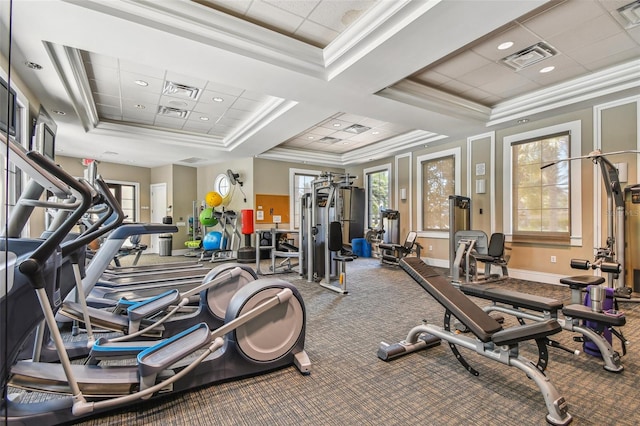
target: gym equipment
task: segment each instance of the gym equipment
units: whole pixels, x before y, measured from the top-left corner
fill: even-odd
[[[459,362],[472,374],[478,376],[478,372],[470,366],[456,347],[461,346],[488,358],[519,369],[538,386],[544,399],[548,413],[546,419],[548,423],[556,425],[568,425],[572,420],[566,402],[543,372],[547,362],[547,354],[544,341],[548,336],[559,332],[561,328],[556,320],[550,319],[540,322],[503,329],[501,325],[430,267],[417,257],[411,257],[400,260],[400,266],[438,302],[446,309],[443,327],[430,324],[419,325],[410,330],[405,340],[397,344],[390,345],[382,342],[378,350],[378,357],[386,361],[423,349],[437,345],[439,339],[445,340]],[[518,353],[519,343],[536,340],[539,357],[537,365]],[[472,332],[475,338],[457,334],[451,330],[450,321],[453,315]]]
[[[299,266],[299,262],[295,263],[291,259],[299,259],[300,255],[298,248],[287,242],[288,233],[299,233],[295,230],[284,230],[273,228],[267,232],[263,230],[259,231],[256,238],[259,242],[255,250],[256,272],[259,275],[267,275],[279,273],[287,273],[292,272],[294,267]],[[260,265],[264,251],[268,251],[271,260],[271,264],[269,268],[269,272],[262,272]],[[282,260],[276,265],[278,258]],[[267,236],[269,240],[265,239]]]
[[[2,386],[28,390],[28,393],[3,397],[0,414],[9,424],[59,424],[142,400],[185,390],[205,384],[259,374],[294,364],[304,373],[310,372],[310,363],[304,351],[306,313],[300,293],[291,284],[275,279],[254,281],[236,293],[229,304],[223,326],[212,332],[206,324],[199,324],[153,346],[112,349],[120,356],[135,354],[136,363],[132,366],[114,365],[71,365],[54,316],[57,273],[61,258],[59,245],[90,206],[93,197],[90,189],[38,153],[23,153],[20,148],[12,148],[16,155],[12,162],[38,180],[51,182],[45,186],[65,198],[73,196],[79,201],[65,221],[43,241],[34,242],[8,238],[7,257],[14,260],[3,265],[6,275],[12,277],[5,294],[0,295],[0,314],[12,324],[10,330],[2,327],[4,351],[0,351],[0,362]],[[42,318],[46,321],[60,358],[59,364],[24,361],[15,362],[22,343]],[[62,393],[63,397],[47,399],[46,393]],[[30,392],[46,392],[36,396]]]
[[[386,264],[395,265],[395,266],[399,265],[399,261],[413,252],[415,247],[416,256],[420,258],[421,245],[416,242],[417,233],[411,230],[408,234],[403,244],[379,244],[379,248],[381,251],[381,263]]]
[[[624,315],[612,316],[602,312],[597,312],[579,302],[566,305],[561,301],[550,298],[527,294],[489,285],[473,284],[462,284],[458,287],[464,294],[491,301],[493,303],[483,308],[484,312],[499,312],[516,317],[520,324],[524,324],[525,320],[539,321],[545,321],[551,318],[557,321],[564,330],[582,334],[581,341],[589,342],[597,349],[598,355],[594,350],[585,352],[601,357],[604,362],[604,369],[611,372],[620,372],[625,368],[621,365],[620,354],[611,347],[611,340],[602,335],[605,330],[614,330],[613,327],[623,326],[626,322]],[[560,281],[568,285],[580,300],[581,289],[589,286],[579,280],[563,279]],[[568,348],[555,341],[546,338],[545,342],[548,346],[555,347],[577,355],[579,351]],[[625,341],[621,333],[616,331],[616,335],[620,337],[623,349],[623,356],[626,352]],[[564,318],[558,316],[560,310],[563,314]]]
[[[483,231],[473,230],[467,231],[458,231],[455,235],[454,239],[457,249],[453,264],[454,265],[452,279],[452,283],[487,283],[508,278],[508,269],[507,267],[509,256],[505,255],[505,235],[501,233],[493,233],[487,244],[487,236]],[[501,274],[492,274],[491,270],[494,265],[501,268]],[[484,263],[484,273],[480,275],[478,262]]]
[[[211,191],[207,193],[205,197],[205,201],[209,206],[213,208],[217,207],[221,205],[223,201],[222,197],[218,192],[214,191]]]
[[[218,219],[214,214],[215,210],[212,208],[204,208],[206,209],[202,210],[199,216],[199,220],[202,225],[206,227],[212,227],[218,224]]]
[[[640,197],[640,184],[626,186],[625,191],[625,213],[626,222],[625,231],[626,251],[625,255],[626,284],[633,292],[640,293]]]
[[[211,329],[218,328],[223,324],[227,307],[232,296],[245,285],[256,280],[257,276],[252,269],[245,265],[227,263],[214,268],[199,285],[183,288],[181,293],[176,289],[170,289],[160,292],[156,289],[142,289],[119,292],[117,302],[112,311],[83,306],[79,303],[65,302],[58,313],[75,320],[97,326],[103,329],[119,332],[133,337],[141,336],[159,338],[170,337],[195,324],[204,323]],[[195,308],[188,309],[188,304],[197,303]]]
[[[390,209],[380,209],[380,218],[382,237],[382,242],[386,244],[399,244],[400,242],[399,238],[400,224],[400,215],[399,211]]]
[[[450,271],[449,276],[454,277],[458,272],[458,266],[456,266],[454,260],[456,257],[458,246],[455,236],[459,231],[467,231],[471,229],[471,198],[457,195],[450,195],[448,201],[449,199],[449,253]]]
[[[346,288],[341,284],[332,286],[332,281],[339,280],[344,272],[342,263],[338,272],[338,263],[347,260],[338,259],[337,256],[348,257],[342,247],[343,242],[340,240],[340,250],[333,250],[329,248],[330,241],[337,249],[337,228],[330,225],[334,222],[340,226],[344,211],[344,191],[352,190],[355,176],[328,172],[323,172],[319,177],[311,182],[311,192],[304,195],[301,199],[301,246],[300,255],[301,275],[306,276],[308,282],[319,280],[321,286],[342,294],[347,294]],[[334,229],[333,238],[330,234],[330,229]],[[340,230],[340,239],[342,238],[342,231]]]
[[[241,232],[245,238],[245,246],[238,249],[237,254],[237,262],[254,262],[256,258],[256,254],[255,250],[251,245],[251,236],[254,232],[253,209],[243,209],[241,212]]]
[[[142,244],[140,235],[134,235],[129,238],[129,244],[124,244],[113,259],[114,264],[118,267],[121,267],[120,258],[125,257],[131,255],[136,255],[132,263],[133,266],[137,266],[139,260],[142,253],[149,247],[145,244]]]
[[[629,298],[631,290],[625,286],[625,233],[624,229],[625,219],[625,209],[624,196],[621,187],[617,168],[605,157],[620,154],[638,154],[640,151],[634,150],[617,151],[604,154],[598,149],[584,156],[572,157],[555,161],[540,167],[543,169],[562,162],[583,159],[591,160],[595,165],[599,166],[604,186],[607,196],[607,236],[606,247],[596,248],[595,262],[601,261],[619,264],[623,266],[618,273],[609,273],[608,280],[608,286],[614,288],[621,297]]]
[[[225,247],[227,242],[223,241],[222,233],[217,231],[209,231],[204,237],[202,241],[202,246],[205,250],[209,251],[220,250],[224,245]]]

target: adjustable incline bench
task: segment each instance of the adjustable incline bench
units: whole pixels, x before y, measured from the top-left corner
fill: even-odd
[[[443,327],[427,324],[417,326],[410,330],[405,341],[395,344],[381,343],[378,352],[378,357],[386,361],[435,345],[434,339],[442,339],[447,341],[452,351],[461,364],[471,373],[477,376],[479,373],[469,365],[459,352],[456,345],[462,346],[488,358],[519,369],[535,382],[542,394],[548,411],[546,418],[547,422],[554,425],[568,425],[572,420],[565,401],[543,372],[547,362],[547,355],[545,341],[547,336],[560,332],[561,328],[557,321],[553,319],[505,329],[495,320],[419,258],[405,258],[400,261],[400,266],[438,302],[446,309]],[[535,339],[539,353],[538,365],[535,365],[518,353],[518,343]],[[451,315],[455,317],[473,333],[475,338],[456,334],[450,330]]]
[[[557,320],[562,329],[582,334],[582,341],[590,341],[596,346],[604,362],[604,369],[611,372],[621,372],[624,368],[621,364],[621,357],[619,353],[613,350],[612,346],[602,333],[607,328],[622,341],[623,355],[626,351],[625,342],[621,333],[612,328],[622,326],[627,322],[625,316],[621,313],[614,316],[600,312],[596,312],[580,303],[580,294],[582,289],[593,283],[600,283],[595,280],[602,277],[593,277],[594,279],[579,279],[584,277],[561,278],[562,283],[570,285],[573,295],[572,304],[564,306],[562,302],[555,299],[528,294],[510,290],[497,286],[492,286],[473,284],[462,284],[458,287],[464,294],[492,301],[492,304],[483,308],[484,312],[499,312],[510,315],[515,316],[520,324],[524,324],[524,320],[543,321],[550,319]],[[552,340],[546,339],[547,345],[559,348],[575,354],[580,352],[567,348]],[[558,318],[558,313],[561,310],[565,318]],[[587,321],[595,327],[584,325]]]

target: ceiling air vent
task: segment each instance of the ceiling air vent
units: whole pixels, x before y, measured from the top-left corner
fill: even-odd
[[[506,57],[501,60],[504,64],[517,71],[521,70],[527,67],[553,56],[557,54],[556,50],[544,42],[540,42],[538,43]]]
[[[371,127],[369,127],[357,124],[354,124],[344,129],[345,132],[348,132],[356,134],[360,134],[367,131],[371,129]]]
[[[617,9],[618,14],[623,18],[623,22],[627,30],[634,27],[640,25],[640,0],[635,1]]]
[[[319,142],[330,144],[333,144],[343,140],[338,138],[327,136],[320,139],[319,138]]]
[[[165,85],[163,89],[163,95],[176,96],[196,100],[200,92],[199,88],[186,85],[169,81],[165,81]]]
[[[183,119],[187,117],[189,113],[189,111],[165,106],[159,106],[158,110],[158,114],[171,117],[177,118],[181,118]]]

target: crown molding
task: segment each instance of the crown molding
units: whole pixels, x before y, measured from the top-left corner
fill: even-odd
[[[463,119],[468,119],[484,123],[490,118],[491,109],[485,106],[458,96],[453,95],[410,80],[403,80],[398,83],[379,91],[376,95],[431,111],[443,113]]]
[[[640,87],[640,59],[609,68],[583,77],[578,78],[497,104],[492,110],[486,126],[491,126],[519,119],[525,117],[615,93],[625,90]]]
[[[79,50],[49,42],[43,41],[43,45],[51,60],[63,86],[68,95],[74,109],[85,131],[89,131],[95,127],[99,121],[98,114],[94,104],[91,90]]]
[[[372,160],[392,156],[402,151],[447,138],[448,136],[420,130],[413,130],[398,136],[387,139],[377,143],[342,154],[324,153],[312,152],[299,149],[287,148],[274,148],[256,157],[279,161],[290,161],[311,164],[338,166],[343,167],[365,163]]]

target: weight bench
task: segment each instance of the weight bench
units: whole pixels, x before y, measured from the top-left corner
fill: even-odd
[[[557,320],[562,329],[582,334],[583,341],[590,341],[596,345],[604,362],[604,369],[613,372],[621,372],[624,368],[621,364],[620,355],[602,335],[603,329],[626,324],[625,316],[614,316],[592,311],[589,307],[575,303],[565,306],[558,300],[505,289],[501,287],[473,284],[462,284],[458,287],[464,294],[491,301],[493,303],[483,308],[485,312],[498,312],[515,316],[520,324],[524,324],[524,320],[543,321],[551,319]],[[550,346],[559,348],[576,354],[580,353],[566,347],[548,338],[546,344]],[[584,325],[585,320],[599,324],[595,329]],[[623,349],[623,355],[626,351],[624,340],[621,338]],[[559,318],[558,311],[563,313],[564,318]],[[614,333],[617,337],[621,337],[620,333]],[[583,285],[577,282],[573,285]],[[585,280],[584,285],[588,285]]]
[[[405,341],[395,344],[381,343],[378,352],[378,357],[386,361],[435,345],[434,340],[439,339],[447,341],[450,348],[460,363],[471,373],[477,376],[479,373],[471,367],[458,351],[457,344],[488,358],[519,369],[535,382],[543,396],[548,412],[546,419],[552,425],[568,425],[572,420],[565,401],[543,372],[547,361],[545,340],[547,336],[560,332],[561,328],[557,321],[553,319],[504,329],[501,325],[433,269],[418,258],[411,257],[400,260],[400,266],[438,302],[445,308],[445,314],[443,327],[430,324],[419,325],[410,330]],[[518,343],[535,339],[539,353],[539,357],[537,366],[518,353]],[[452,331],[450,325],[451,316],[455,317],[471,331],[476,338],[457,334]]]

